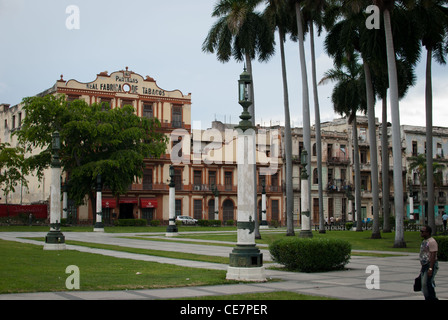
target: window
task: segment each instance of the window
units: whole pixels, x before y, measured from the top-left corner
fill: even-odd
[[[271,203],[271,220],[279,221],[279,200],[272,200]]]
[[[148,170],[144,170],[143,177],[143,190],[152,190],[153,188],[152,183],[153,185],[153,170],[151,169],[146,169]]]
[[[216,176],[216,171],[209,171],[209,183],[210,187],[214,185],[216,186],[217,185]]]
[[[126,106],[130,106],[134,107],[133,101],[131,100],[122,100],[122,105],[121,105],[122,107]]]
[[[183,183],[182,180],[182,170],[180,169],[175,169],[175,173],[174,177],[175,183],[175,190],[182,190]]]
[[[172,111],[172,124],[173,128],[182,128],[182,107],[180,106],[173,106]]]
[[[182,215],[182,201],[183,200],[177,199],[175,201],[175,213],[176,217]]]
[[[278,192],[279,190],[279,182],[278,173],[276,173],[271,176],[271,191],[274,192]]]
[[[313,184],[318,184],[318,170],[317,168],[313,170]]]
[[[202,171],[200,170],[194,170],[194,189],[195,191],[199,191],[201,190],[202,182]]]
[[[154,117],[153,106],[153,104],[148,103],[144,103],[143,106],[143,117],[151,119]]]
[[[232,190],[233,182],[232,176],[232,172],[225,172],[225,187],[226,191],[230,191]]]
[[[418,148],[417,141],[412,141],[412,156],[417,156],[418,154]]]
[[[194,200],[194,219],[202,220],[202,200]]]

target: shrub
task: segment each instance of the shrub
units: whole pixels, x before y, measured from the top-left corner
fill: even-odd
[[[438,260],[443,261],[448,261],[448,237],[444,236],[436,236],[433,238],[437,241],[438,247],[438,255],[437,253]]]
[[[161,224],[160,220],[152,220],[150,223],[151,226],[156,227],[161,225]]]
[[[115,225],[120,227],[125,226],[146,226],[147,222],[147,220],[143,219],[118,219],[120,220],[115,220]]]
[[[346,230],[351,230],[353,227],[354,223],[352,222],[347,222],[345,225]]]
[[[351,246],[349,242],[343,240],[333,239],[312,239],[289,238],[276,241],[269,246],[270,253],[274,261],[283,265],[289,270],[304,272],[319,272],[343,269],[350,259],[351,250]]]

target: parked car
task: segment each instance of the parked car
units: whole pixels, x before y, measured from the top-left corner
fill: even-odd
[[[189,216],[177,216],[176,220],[182,222],[182,224],[191,224],[189,225],[197,224],[198,220],[196,219],[194,219]]]

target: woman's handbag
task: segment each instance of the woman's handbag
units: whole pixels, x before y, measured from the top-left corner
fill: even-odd
[[[421,273],[416,279],[415,277],[414,284],[414,292],[418,292],[421,291]]]

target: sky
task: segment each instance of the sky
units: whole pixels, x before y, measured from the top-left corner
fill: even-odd
[[[217,0],[168,0],[164,1],[144,0],[117,1],[113,0],[0,0],[0,103],[18,104],[26,97],[33,96],[53,86],[62,74],[66,81],[73,79],[86,83],[94,81],[100,72],[106,71],[110,73],[127,68],[144,77],[148,75],[156,80],[158,86],[166,91],[179,90],[184,94],[192,93],[192,122],[200,121],[202,129],[209,128],[214,120],[230,123],[237,123],[242,110],[238,103],[237,84],[244,67],[244,63],[231,60],[224,64],[218,61],[215,55],[202,52],[202,44],[216,19],[210,16]],[[253,71],[255,95],[255,116],[257,124],[267,125],[284,124],[284,113],[280,50],[277,44],[276,55],[266,63],[253,62]],[[425,126],[425,65],[426,55],[422,55],[421,61],[417,68],[418,82],[400,103],[400,117],[401,125]],[[291,121],[293,126],[302,126],[302,91],[298,44],[288,40],[286,44],[286,53]],[[434,126],[448,126],[448,80],[447,67],[433,63]],[[341,116],[334,113],[331,101],[332,83],[318,87],[321,122],[330,121]],[[324,51],[322,46],[324,38],[320,37],[316,41],[317,77],[319,81],[327,70],[333,68],[333,62]],[[309,84],[311,123],[314,124],[314,104],[311,83],[310,43],[305,41]],[[73,11],[66,11],[70,5],[79,9],[79,28],[67,28],[67,21],[73,22]],[[381,101],[376,107],[376,117],[381,121]]]

